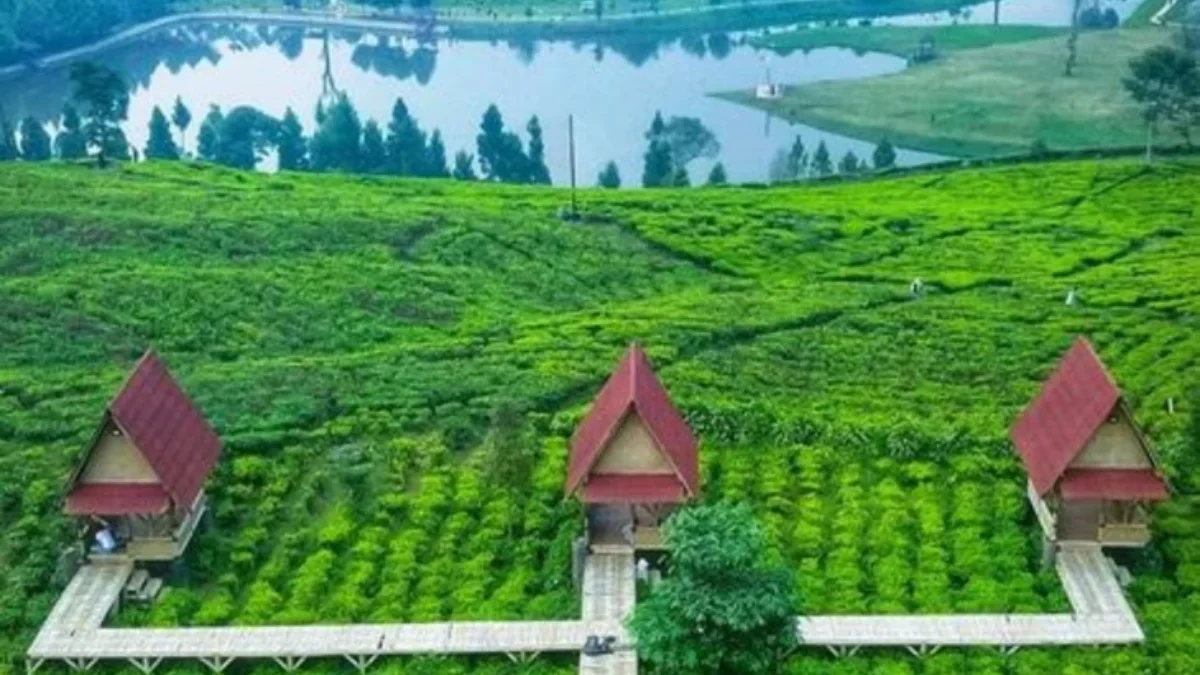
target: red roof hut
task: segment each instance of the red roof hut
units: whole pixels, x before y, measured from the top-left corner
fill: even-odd
[[[203,485],[220,455],[221,441],[163,364],[152,351],[146,353],[105,411],[96,434],[70,478],[64,508],[66,514],[82,518],[88,524],[86,540],[92,555],[121,555],[137,560],[169,560],[180,557],[205,509]],[[106,529],[107,535],[97,538],[95,534]]]
[[[632,545],[638,548],[661,548],[660,524],[678,505],[699,495],[699,470],[696,440],[655,374],[643,349],[636,342],[629,349],[594,401],[587,415],[577,428],[571,443],[566,489],[567,495],[576,495],[587,507],[589,541],[594,544]]]
[[[1010,435],[1029,475],[1029,496],[1048,538],[1053,541],[1086,541],[1111,546],[1143,546],[1149,539],[1147,504],[1167,498],[1168,487],[1149,444],[1134,419],[1129,406],[1090,343],[1082,337],[1078,338],[1035,398],[1014,425]]]

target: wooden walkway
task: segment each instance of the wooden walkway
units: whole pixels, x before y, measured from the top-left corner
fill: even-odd
[[[132,568],[129,563],[84,566],[78,571],[53,608],[28,651],[27,669],[32,673],[48,660],[61,660],[77,671],[88,671],[100,660],[125,660],[148,675],[165,659],[197,659],[219,674],[235,659],[273,659],[286,672],[293,672],[311,658],[344,658],[362,673],[381,655],[504,653],[515,661],[526,661],[543,652],[578,652],[590,635],[615,637],[614,653],[597,657],[580,656],[580,675],[637,675],[637,657],[623,624],[636,600],[634,553],[629,549],[599,549],[586,560],[582,593],[583,617],[577,621],[461,622],[414,624],[378,624],[194,628],[103,628],[104,619],[117,602]],[[1098,546],[1063,546],[1057,558],[1057,569],[1073,609],[1071,614],[841,616],[799,617],[796,627],[801,645],[826,648],[837,656],[851,656],[864,647],[904,647],[917,656],[932,653],[944,647],[992,646],[1007,654],[1025,646],[1128,644],[1144,641],[1143,634],[1108,561]]]
[[[628,547],[602,547],[596,546],[586,562],[583,578],[582,601],[582,615],[584,621],[612,621],[621,624],[633,610],[636,599],[634,551]],[[588,656],[581,653],[579,673],[583,675],[637,675],[637,658],[623,630],[619,634],[614,653],[601,656]]]

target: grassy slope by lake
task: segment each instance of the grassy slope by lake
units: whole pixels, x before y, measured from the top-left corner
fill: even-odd
[[[798,611],[831,613],[1062,610],[1065,601],[1053,577],[1037,571],[1038,548],[1017,462],[1004,439],[1008,424],[1076,334],[1091,335],[1157,443],[1181,495],[1158,514],[1156,548],[1131,563],[1137,580],[1131,590],[1150,639],[1143,649],[1025,650],[1006,660],[993,651],[945,652],[920,660],[895,652],[867,653],[845,662],[805,650],[792,672],[1016,673],[1078,671],[1193,675],[1200,629],[1200,529],[1196,466],[1183,446],[1188,387],[1200,382],[1200,165],[1111,161],[1020,165],[766,190],[582,191],[582,222],[561,222],[564,190],[310,175],[254,175],[195,165],[144,165],[103,172],[66,165],[0,164],[0,512],[0,672],[17,671],[21,653],[64,580],[53,573],[71,529],[58,513],[58,489],[105,402],[143,346],[155,344],[223,435],[227,449],[210,491],[216,526],[193,541],[185,576],[149,611],[122,613],[121,623],[159,625],[575,616],[569,557],[580,516],[561,495],[567,436],[628,340],[641,339],[702,438],[706,495],[751,501],[797,574]],[[442,674],[575,672],[570,660],[540,660],[528,671],[499,659],[376,663],[380,673]],[[496,480],[489,421],[504,401],[528,424],[513,447],[533,465]],[[916,300],[906,292],[913,277],[925,279],[929,293]],[[192,666],[164,664],[166,675],[196,673]],[[1061,298],[1074,286],[1083,303],[1067,308]]]
[[[1066,29],[1054,27],[1022,25],[1000,26],[964,24],[960,25],[927,27],[905,26],[838,26],[810,28],[777,33],[754,39],[753,44],[785,54],[825,47],[842,47],[861,52],[871,51],[888,53],[903,57],[913,55],[923,37],[932,36],[939,51],[955,51],[1016,42],[1022,42],[1062,34]]]
[[[1152,29],[1126,29],[1082,34],[1079,45],[1080,61],[1074,78],[1063,76],[1066,51],[1064,38],[1052,38],[948,53],[938,61],[888,76],[851,81],[823,82],[790,88],[780,101],[757,101],[748,91],[723,95],[743,103],[760,107],[787,119],[876,141],[885,136],[902,146],[955,156],[980,156],[1027,151],[1036,138],[1057,149],[1134,146],[1144,142],[1144,127],[1120,80],[1128,70],[1128,61],[1148,48],[1170,39],[1168,31]]]

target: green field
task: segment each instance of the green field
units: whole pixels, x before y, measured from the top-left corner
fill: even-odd
[[[807,28],[766,35],[751,41],[755,45],[784,54],[827,47],[844,47],[860,52],[874,51],[888,53],[907,58],[916,52],[922,38],[931,37],[939,51],[956,51],[1031,40],[1064,34],[1067,29],[1055,27],[1024,25],[1000,26],[965,24],[957,25],[925,27],[907,26],[834,26]]]
[[[786,119],[874,141],[887,137],[897,145],[946,155],[972,157],[1026,152],[1038,138],[1054,150],[1138,146],[1146,141],[1139,111],[1121,84],[1131,58],[1169,39],[1169,31],[1152,29],[1124,30],[1084,33],[1079,40],[1080,61],[1074,78],[1062,75],[1067,52],[1064,36],[960,51],[949,50],[937,61],[892,75],[858,80],[816,83],[787,89],[781,101],[757,101],[749,91],[724,94],[728,98],[767,110]],[[1178,139],[1164,131],[1161,142],[1174,144]]]
[[[845,661],[807,650],[788,664],[791,673],[1195,673],[1200,665],[1200,468],[1186,444],[1188,389],[1200,383],[1200,164],[1111,161],[1034,164],[772,189],[581,192],[582,220],[560,220],[567,192],[549,189],[309,175],[258,175],[189,164],[142,165],[101,172],[80,166],[0,164],[0,562],[0,673],[21,671],[20,655],[66,579],[54,572],[71,527],[58,513],[60,485],[123,374],[146,344],[156,346],[226,440],[226,453],[210,488],[215,523],[194,541],[178,578],[153,609],[120,614],[121,624],[179,625],[576,616],[578,602],[570,580],[570,544],[581,528],[578,507],[561,499],[566,439],[629,340],[640,339],[701,438],[706,497],[748,500],[766,523],[779,554],[795,569],[798,612],[1063,611],[1066,602],[1053,576],[1038,572],[1038,532],[1022,496],[1025,480],[1006,438],[1008,425],[1077,333],[1091,336],[1149,430],[1180,494],[1157,514],[1155,544],[1125,560],[1138,578],[1130,591],[1149,639],[1145,647],[1101,650],[946,651],[921,660],[900,651],[867,652]],[[575,673],[573,659],[539,659],[530,670],[501,659],[381,661],[372,673]],[[497,447],[522,456],[515,475],[497,481]],[[158,672],[199,675],[198,666],[171,666]],[[919,299],[907,292],[915,276],[928,286]],[[1069,288],[1079,289],[1079,305],[1063,304]]]

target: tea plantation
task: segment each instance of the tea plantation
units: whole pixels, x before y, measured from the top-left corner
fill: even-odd
[[[768,527],[780,556],[795,569],[798,613],[1066,611],[1056,576],[1039,571],[1039,535],[1024,498],[1024,475],[1007,441],[1007,426],[1076,335],[1088,334],[1130,397],[1169,469],[1177,497],[1156,512],[1154,545],[1122,559],[1137,578],[1129,592],[1149,640],[1140,648],[1023,650],[1008,658],[993,650],[947,650],[922,659],[886,649],[839,660],[817,650],[802,651],[786,665],[790,673],[1196,673],[1200,667],[1200,455],[1189,391],[1200,383],[1200,163],[1107,161],[1014,165],[792,187],[581,193],[581,220],[563,220],[566,191],[443,182],[242,173],[189,164],[141,165],[102,172],[79,166],[0,165],[0,662],[0,673],[20,672],[24,650],[65,581],[59,554],[71,542],[72,526],[58,514],[61,484],[126,370],[148,344],[160,352],[223,436],[227,447],[210,491],[214,517],[155,606],[119,615],[122,624],[157,626],[576,617],[580,608],[571,579],[571,543],[582,528],[578,506],[561,498],[567,438],[628,341],[640,339],[701,438],[706,499],[748,500]],[[372,673],[574,673],[575,658],[545,658],[520,666],[501,658],[381,660]],[[275,666],[234,664],[233,671],[279,672]],[[202,674],[192,665],[162,667],[158,672]],[[351,669],[314,661],[305,672]]]

